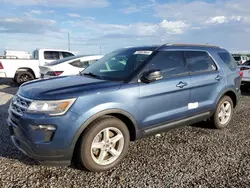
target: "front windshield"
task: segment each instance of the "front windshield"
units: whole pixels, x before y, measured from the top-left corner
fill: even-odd
[[[124,80],[132,74],[144,61],[151,55],[152,51],[132,50],[123,50],[119,51],[116,51],[109,54],[105,56],[90,66],[81,73],[84,74],[90,74],[98,76],[100,78],[107,80],[123,81]]]

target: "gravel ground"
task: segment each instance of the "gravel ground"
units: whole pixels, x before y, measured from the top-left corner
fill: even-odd
[[[16,90],[14,87],[9,87],[9,83],[5,86],[0,79],[0,187],[68,187],[179,187],[216,187],[250,187],[250,111],[248,110],[250,105],[250,95],[244,94],[236,110],[230,127],[224,130],[216,130],[209,128],[208,124],[202,123],[173,130],[160,136],[154,136],[131,143],[129,152],[122,164],[108,172],[102,173],[92,173],[79,170],[72,167],[51,167],[39,165],[34,161],[30,159],[17,150],[12,144],[8,132],[6,122],[8,101]]]

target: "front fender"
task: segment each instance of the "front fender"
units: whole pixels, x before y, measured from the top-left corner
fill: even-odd
[[[120,114],[125,116],[130,119],[130,120],[133,124],[135,130],[138,131],[138,125],[136,120],[127,110],[119,108],[116,108],[114,107],[118,105],[114,105],[113,104],[114,108],[105,108],[105,106],[107,105],[103,104],[93,108],[84,114],[78,119],[77,124],[78,126],[79,124],[79,128],[76,133],[73,139],[71,144],[71,148],[74,148],[78,140],[82,133],[88,125],[96,119],[105,115],[112,114]],[[98,109],[98,113],[97,111]],[[109,105],[110,107],[110,104]]]

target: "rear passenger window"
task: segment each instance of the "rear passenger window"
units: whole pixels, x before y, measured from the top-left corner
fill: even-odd
[[[162,73],[164,78],[182,74],[187,72],[185,68],[183,52],[179,51],[159,51],[156,56],[152,59],[150,69],[153,70],[161,70]]]
[[[193,73],[209,72],[217,70],[217,66],[215,64],[213,60],[209,55],[207,52],[199,51],[186,51],[185,53],[188,66],[190,71]]]
[[[222,52],[218,53],[218,54],[223,61],[227,66],[228,68],[232,70],[236,70],[237,67],[236,64],[235,60],[233,58],[229,53],[225,52]]]
[[[62,52],[63,59],[64,58],[70,57],[75,55],[71,54],[73,53],[66,52]]]
[[[98,60],[94,60],[86,61],[77,60],[70,63],[70,64],[75,67],[82,68],[86,68]]]
[[[47,60],[56,60],[60,58],[59,53],[60,52],[49,51],[45,51],[44,54],[44,58]]]

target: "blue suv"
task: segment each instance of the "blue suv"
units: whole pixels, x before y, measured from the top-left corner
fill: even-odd
[[[108,54],[76,76],[65,76],[42,80],[31,81],[22,85],[10,104],[8,124],[14,145],[25,154],[43,163],[70,165],[72,160],[76,159],[88,170],[98,172],[108,170],[120,163],[127,153],[129,146],[129,142],[147,136],[162,132],[182,125],[186,125],[206,120],[211,122],[218,129],[226,127],[231,119],[239,97],[241,79],[239,70],[232,57],[226,50],[216,46],[179,44],[166,44],[159,46],[147,46],[126,48],[120,49]]]

